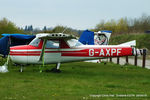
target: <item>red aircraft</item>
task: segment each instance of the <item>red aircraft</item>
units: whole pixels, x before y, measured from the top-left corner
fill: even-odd
[[[19,64],[57,64],[56,68],[54,69],[56,72],[60,72],[59,67],[60,69],[60,63],[69,62],[80,61],[97,59],[101,59],[111,57],[115,57],[128,56],[137,55],[137,51],[139,51],[139,50],[129,45],[84,45],[77,40],[71,35],[69,35],[61,33],[46,34],[42,33],[44,34],[38,34],[35,39],[33,39],[29,45],[15,46],[10,48],[10,57],[13,62]]]

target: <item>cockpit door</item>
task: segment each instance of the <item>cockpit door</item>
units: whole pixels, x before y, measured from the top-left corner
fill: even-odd
[[[47,40],[45,48],[44,61],[46,63],[56,63],[60,62],[61,55],[60,46],[60,41],[58,40]]]

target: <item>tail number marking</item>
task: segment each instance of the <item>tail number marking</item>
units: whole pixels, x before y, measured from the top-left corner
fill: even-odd
[[[94,56],[94,49],[89,49],[89,56]]]
[[[120,54],[122,49],[100,49],[100,51],[95,50],[93,49],[89,49],[89,56],[109,56],[107,57],[111,56],[115,56],[113,55],[119,56],[119,54]],[[96,54],[100,53],[99,54],[99,55]]]

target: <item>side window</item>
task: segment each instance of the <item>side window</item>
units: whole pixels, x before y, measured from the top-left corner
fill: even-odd
[[[59,48],[59,44],[60,44],[58,40],[47,40],[46,44],[46,48]]]
[[[70,47],[80,46],[83,45],[82,43],[75,39],[71,39],[66,42],[68,43]]]

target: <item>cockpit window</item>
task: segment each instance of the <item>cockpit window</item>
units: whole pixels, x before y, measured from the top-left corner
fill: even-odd
[[[66,42],[68,43],[70,47],[80,46],[83,45],[82,43],[75,39],[71,39]]]
[[[29,45],[31,45],[37,47],[38,47],[39,44],[41,39],[36,38],[32,40]]]
[[[47,40],[46,44],[46,48],[59,48],[59,41],[57,40]]]

